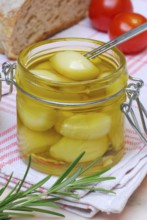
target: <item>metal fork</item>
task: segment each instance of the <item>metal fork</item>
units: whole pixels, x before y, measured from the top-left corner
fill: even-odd
[[[103,53],[117,45],[122,43],[141,33],[145,31],[146,29],[147,31],[147,22],[146,22],[141,25],[133,29],[118,37],[106,43],[101,46],[100,46],[85,54],[83,55],[89,59],[91,59]]]

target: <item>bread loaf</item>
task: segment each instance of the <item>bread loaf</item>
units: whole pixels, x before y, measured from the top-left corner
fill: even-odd
[[[8,0],[10,1],[4,0],[0,0],[0,52],[6,54],[10,58],[14,59],[18,56],[20,51],[26,46],[44,39],[76,23],[82,19],[86,14],[90,1],[91,0]]]

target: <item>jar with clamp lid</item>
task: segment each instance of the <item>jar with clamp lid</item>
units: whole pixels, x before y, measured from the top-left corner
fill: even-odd
[[[79,59],[87,52],[99,46],[102,42],[88,39],[74,38],[69,38],[65,39],[57,39],[46,41],[29,46],[20,53],[17,64],[3,64],[3,71],[5,75],[5,79],[10,87],[11,93],[14,84],[17,89],[17,122],[18,146],[25,161],[27,161],[30,154],[32,158],[32,167],[43,172],[55,175],[60,175],[81,152],[86,152],[78,164],[86,167],[98,157],[100,161],[90,169],[87,174],[91,174],[95,172],[109,168],[116,164],[123,156],[124,152],[124,112],[131,124],[136,130],[144,141],[147,141],[137,126],[135,118],[132,112],[132,102],[136,100],[143,116],[146,112],[138,97],[139,91],[143,84],[142,81],[131,78],[132,82],[128,85],[128,76],[125,59],[121,52],[115,48],[110,50],[88,62],[93,67],[86,66],[84,74],[89,76],[95,67],[97,72],[95,76],[91,78],[78,78],[77,73],[69,64],[73,58],[76,63],[76,55],[79,54]],[[142,120],[145,126],[144,116]],[[75,78],[71,77],[73,74]]]

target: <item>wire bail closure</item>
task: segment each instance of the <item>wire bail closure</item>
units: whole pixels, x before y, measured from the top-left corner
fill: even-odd
[[[6,62],[2,64],[2,73],[4,73],[5,78],[3,78],[5,79],[1,78],[1,74],[0,77],[0,82],[3,81],[5,81],[8,86],[9,84],[9,88],[8,92],[7,92],[3,94],[2,93],[2,87],[0,84],[0,100],[1,98],[1,97],[11,94],[13,91],[13,86],[14,82],[13,84],[13,79],[15,75],[16,63],[11,64],[11,63]]]
[[[122,111],[125,115],[131,125],[138,134],[145,144],[147,144],[147,128],[146,123],[147,115],[147,111],[141,102],[139,98],[141,88],[143,87],[144,83],[141,79],[139,79],[129,76],[129,79],[134,82],[129,84],[125,90],[128,98],[127,102],[126,102],[121,105],[121,109]],[[137,104],[139,116],[139,118],[137,118],[135,113],[133,109],[133,105],[135,101]],[[140,126],[138,121],[140,120],[142,125],[142,129]]]
[[[127,101],[121,104],[121,110],[125,115],[129,122],[133,128],[138,134],[145,144],[147,144],[147,128],[146,123],[147,115],[147,111],[139,99],[140,91],[144,84],[143,80],[135,78],[131,76],[129,76],[129,80],[131,80],[131,83],[128,84],[127,88],[125,88],[124,92],[126,92],[127,96]],[[5,81],[9,86],[9,91],[1,95],[0,98],[7,95],[11,94],[13,90],[13,85],[15,85],[18,89],[22,90],[21,89],[17,84],[14,79],[16,66],[16,63],[11,64],[7,62],[4,62],[2,66],[2,72],[4,73],[5,79],[1,78],[0,77],[0,82],[3,81]],[[138,103],[137,104],[139,114],[139,118],[136,117],[136,113],[134,112],[133,107],[134,102]],[[31,95],[26,92],[24,93],[34,99],[37,99],[37,97]],[[141,120],[142,128],[140,127],[139,122]],[[37,100],[44,102],[44,100]],[[0,91],[1,89],[1,83],[0,85]]]

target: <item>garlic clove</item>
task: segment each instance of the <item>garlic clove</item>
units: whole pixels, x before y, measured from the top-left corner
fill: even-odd
[[[102,156],[107,150],[109,146],[109,142],[107,137],[105,137],[98,139],[87,141],[89,140],[79,140],[63,137],[55,144],[51,146],[51,147],[49,150],[49,154],[54,158],[58,160],[62,160],[68,162],[72,162],[81,152],[85,152],[85,155],[81,158],[80,162],[86,162],[91,161],[97,158]]]
[[[55,70],[60,74],[70,79],[72,79],[78,81],[90,80],[94,79],[98,76],[99,72],[99,70],[94,64],[81,54],[77,52],[73,51],[65,51],[63,52],[59,52],[52,57],[50,58],[50,62]]]
[[[107,114],[103,113],[96,113],[92,112],[94,113],[83,113],[76,114],[63,120],[59,121],[55,125],[55,129],[61,134],[66,137],[71,138],[79,139],[88,140],[96,139],[105,136],[110,131],[111,125],[111,119]]]
[[[33,102],[28,102],[22,101],[19,97],[19,101],[17,102],[17,106],[18,114],[21,120],[26,127],[35,131],[44,131],[48,130],[54,126],[56,119],[56,111],[53,109],[49,108],[47,109],[40,107],[40,105]]]
[[[24,154],[34,153],[41,153],[49,150],[50,146],[56,143],[61,137],[55,130],[51,129],[47,131],[43,132],[39,132],[33,131],[29,129],[22,125],[20,126],[19,124],[18,135],[18,140],[19,146],[21,150]]]
[[[50,71],[51,70],[39,69],[31,69],[30,71],[34,74],[44,79],[45,79],[57,82],[72,82],[71,80],[63,76],[58,74],[58,73]]]

